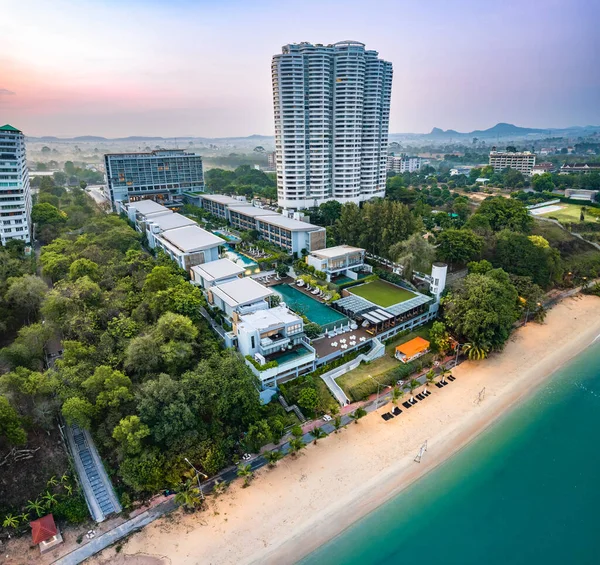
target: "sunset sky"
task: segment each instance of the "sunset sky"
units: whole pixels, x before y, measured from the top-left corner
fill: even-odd
[[[11,123],[30,135],[101,135],[109,137],[136,135],[223,137],[273,133],[270,61],[284,44],[303,41],[330,43],[348,39],[359,40],[395,65],[390,132],[427,132],[434,126],[465,131],[487,128],[500,121],[531,127],[557,127],[600,123],[600,2],[596,0],[497,0],[363,1],[181,0],[26,0],[16,1],[0,0],[0,124]]]

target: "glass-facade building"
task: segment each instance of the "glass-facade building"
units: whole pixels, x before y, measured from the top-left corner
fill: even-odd
[[[189,153],[182,150],[156,150],[149,153],[139,153],[105,154],[105,167],[107,178],[106,195],[113,206],[118,202],[136,201],[149,198],[161,203],[167,204],[181,201],[183,192],[198,191],[204,191],[204,183],[202,157],[193,153]]]
[[[29,243],[31,239],[31,207],[32,207],[29,176],[26,160],[25,140],[22,132],[10,125],[0,126],[0,241],[3,246],[11,239],[17,239]]]

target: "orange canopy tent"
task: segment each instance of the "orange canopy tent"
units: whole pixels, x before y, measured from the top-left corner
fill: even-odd
[[[417,337],[396,347],[396,357],[401,358],[401,357],[409,360],[417,355],[424,353],[428,350],[430,346],[430,342],[421,337]]]

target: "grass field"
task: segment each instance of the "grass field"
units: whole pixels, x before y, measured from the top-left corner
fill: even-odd
[[[383,307],[387,307],[413,298],[416,295],[412,292],[382,280],[376,280],[371,282],[353,287],[349,289],[351,293],[366,299],[373,303]]]
[[[355,369],[348,372],[336,380],[340,387],[348,394],[350,388],[369,378],[369,375],[376,378],[380,375],[398,366],[400,362],[394,358],[395,347],[412,339],[418,336],[429,340],[429,331],[433,322],[431,322],[423,326],[417,328],[408,334],[395,339],[390,343],[386,345],[386,354],[383,356],[369,363],[362,363]]]
[[[580,205],[565,203],[560,204],[561,209],[539,215],[543,217],[552,217],[562,222],[580,222],[580,215],[582,206],[585,206],[585,202]],[[591,221],[595,220],[592,216],[586,217],[586,219]]]

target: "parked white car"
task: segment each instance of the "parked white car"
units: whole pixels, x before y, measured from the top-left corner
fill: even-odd
[[[330,415],[326,414],[325,414],[322,419],[326,422],[332,421],[333,418]]]

